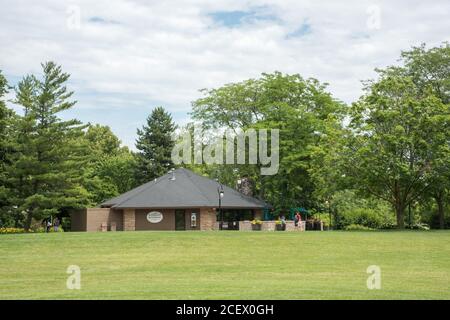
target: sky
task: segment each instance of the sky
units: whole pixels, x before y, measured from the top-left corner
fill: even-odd
[[[312,77],[329,84],[329,90],[335,98],[350,104],[362,95],[361,81],[376,77],[374,69],[398,63],[401,51],[425,43],[429,46],[437,46],[450,39],[450,2],[446,0],[421,1],[415,0],[373,1],[359,0],[325,1],[293,0],[255,1],[235,0],[185,0],[181,1],[103,0],[53,0],[0,0],[0,69],[13,86],[26,74],[41,74],[40,62],[54,61],[71,75],[68,87],[75,92],[74,96],[78,103],[63,116],[109,126],[124,144],[134,149],[137,128],[142,126],[154,107],[163,106],[171,113],[176,123],[182,125],[188,122],[191,102],[201,97],[200,89],[220,87],[225,84],[257,77],[264,72],[300,73],[304,78]],[[7,98],[13,99],[12,91]],[[8,104],[16,109],[20,107]]]

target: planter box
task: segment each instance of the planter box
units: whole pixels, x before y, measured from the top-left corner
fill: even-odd
[[[262,225],[260,224],[252,224],[252,230],[255,231],[261,231],[261,229]]]

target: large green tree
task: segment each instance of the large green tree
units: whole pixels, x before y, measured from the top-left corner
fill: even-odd
[[[400,229],[404,227],[405,210],[412,202],[420,197],[430,186],[430,182],[433,175],[433,168],[437,163],[436,153],[449,142],[446,130],[449,107],[445,104],[429,90],[422,91],[413,81],[411,77],[405,75],[402,69],[391,68],[380,73],[380,79],[375,82],[368,83],[365,96],[358,102],[353,105],[351,127],[356,135],[348,140],[346,160],[347,174],[353,177],[354,186],[367,193],[385,200],[392,204],[397,216],[397,224]]]
[[[147,123],[142,128],[137,130],[138,137],[136,141],[136,147],[138,151],[136,155],[137,166],[136,171],[136,178],[139,183],[145,183],[166,173],[173,165],[171,157],[172,151],[174,144],[172,137],[176,128],[171,116],[163,107],[156,107],[147,118]]]
[[[17,134],[18,148],[15,161],[9,168],[9,182],[15,189],[14,200],[19,210],[26,213],[25,229],[30,229],[33,217],[38,220],[60,212],[65,209],[76,208],[86,205],[88,193],[81,185],[83,174],[83,167],[87,160],[86,147],[82,140],[84,126],[77,120],[61,120],[61,113],[73,107],[76,102],[71,100],[73,92],[67,90],[66,83],[69,78],[69,74],[63,72],[61,67],[52,62],[42,63],[43,73],[42,79],[35,76],[28,76],[18,83],[16,90],[16,103],[23,107],[23,115],[17,124],[16,130]]]
[[[339,126],[342,117],[343,105],[334,99],[327,91],[325,85],[314,79],[305,79],[298,75],[287,75],[277,72],[270,74],[264,74],[259,78],[231,84],[217,89],[203,90],[204,97],[194,102],[192,116],[197,120],[202,121],[205,127],[216,129],[225,128],[233,130],[242,129],[280,129],[280,143],[279,147],[280,163],[278,174],[271,176],[265,176],[261,174],[261,164],[237,166],[239,176],[248,175],[255,183],[255,194],[273,204],[277,209],[284,210],[296,206],[314,207],[316,203],[313,193],[314,185],[309,171],[312,149],[319,141],[320,135],[326,131],[328,125],[333,124]]]
[[[424,44],[402,53],[402,59],[404,63],[402,70],[404,74],[410,77],[418,89],[421,95],[425,95],[430,91],[444,104],[448,106],[450,102],[450,47],[449,43],[445,43],[438,47],[427,49]],[[450,191],[450,139],[449,115],[447,114],[447,124],[440,128],[440,134],[446,137],[448,143],[444,143],[437,148],[433,150],[434,161],[431,168],[431,175],[429,183],[429,187],[425,195],[431,196],[436,202],[438,210],[439,224],[442,229],[445,227],[445,218],[446,204],[448,204]]]
[[[89,192],[89,198],[92,205],[96,205],[108,199],[130,190],[137,185],[133,176],[136,164],[135,158],[128,148],[121,146],[121,142],[114,134],[108,126],[102,126],[97,124],[89,126],[84,137],[87,142],[87,147],[89,151],[89,161],[85,168],[85,177],[83,185]]]

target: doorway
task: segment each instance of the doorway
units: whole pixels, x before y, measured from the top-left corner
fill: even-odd
[[[185,210],[175,210],[175,230],[179,231],[183,231],[186,230],[186,223]]]

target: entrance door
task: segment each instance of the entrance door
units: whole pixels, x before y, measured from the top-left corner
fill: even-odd
[[[175,230],[186,230],[186,225],[185,210],[175,210]]]

